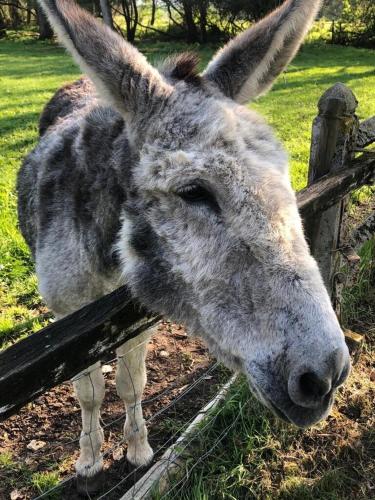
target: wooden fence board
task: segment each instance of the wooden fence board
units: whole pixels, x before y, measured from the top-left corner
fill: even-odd
[[[357,148],[363,148],[375,142],[375,116],[373,117],[360,123],[360,125],[356,145]]]
[[[115,291],[47,327],[10,347],[0,355],[0,420],[7,418],[28,402],[33,400],[47,390],[69,379],[103,357],[105,353],[114,349],[154,325],[161,317],[147,316],[146,311],[133,301],[127,287],[121,287]]]
[[[326,210],[337,203],[341,199],[352,191],[365,185],[374,183],[375,171],[375,155],[365,154],[358,159],[353,161],[351,167],[341,170],[337,173],[325,176],[320,180],[309,187],[297,193],[298,206],[301,214],[304,218],[310,217]]]

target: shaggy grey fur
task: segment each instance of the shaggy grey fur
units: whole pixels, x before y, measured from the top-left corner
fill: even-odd
[[[214,58],[203,75],[198,75],[196,58],[187,54],[169,60],[157,71],[131,46],[68,0],[46,0],[43,4],[60,38],[91,78],[102,99],[86,78],[57,92],[44,111],[40,126],[42,136],[37,148],[26,158],[18,178],[20,227],[35,257],[41,293],[57,315],[65,315],[127,281],[134,295],[149,308],[183,323],[193,332],[203,336],[212,352],[234,369],[245,371],[254,394],[279,416],[300,426],[310,425],[328,414],[336,388],[346,379],[350,366],[347,348],[315,262],[309,253],[288,175],[286,154],[268,126],[254,113],[237,104],[264,91],[291,59],[320,6],[320,1],[289,0],[259,24],[232,41]],[[151,458],[148,448],[143,457]]]

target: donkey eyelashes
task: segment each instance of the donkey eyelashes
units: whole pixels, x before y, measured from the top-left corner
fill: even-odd
[[[210,196],[212,199],[212,194],[208,190],[202,186],[196,183],[194,183],[184,186],[177,191],[177,195],[186,201],[197,202],[201,202],[206,201]]]
[[[205,205],[209,206],[216,213],[220,211],[219,205],[214,195],[205,187],[198,183],[192,183],[177,189],[176,193],[181,199],[190,204]]]

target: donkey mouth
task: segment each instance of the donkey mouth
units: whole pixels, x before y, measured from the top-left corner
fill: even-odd
[[[287,416],[285,413],[278,408],[271,402],[269,400],[269,406],[268,406],[272,412],[275,416],[289,424],[293,423]]]
[[[269,400],[268,402],[268,407],[276,417],[290,424],[292,424],[300,428],[307,428],[312,426],[327,417],[332,406],[333,398],[329,398],[331,399],[319,410],[302,407],[296,405],[291,402],[291,403],[287,410],[282,410]]]
[[[286,394],[282,406],[266,398],[268,408],[273,412],[275,416],[286,422],[294,425],[300,428],[307,428],[312,426],[327,417],[333,404],[334,396],[332,393],[326,397],[319,408],[308,408],[296,405]]]
[[[332,406],[334,398],[334,391],[327,395],[319,408],[308,408],[296,405],[290,398],[286,391],[282,391],[281,387],[276,398],[265,394],[265,391],[264,391],[248,377],[249,384],[250,388],[259,401],[265,405],[275,416],[287,423],[292,424],[300,428],[307,428],[317,423],[328,416]]]

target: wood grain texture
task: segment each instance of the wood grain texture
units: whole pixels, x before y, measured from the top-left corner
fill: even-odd
[[[358,118],[355,113],[358,103],[352,91],[342,83],[337,83],[326,91],[319,100],[318,107],[318,114],[313,123],[308,182],[310,186],[329,173],[334,173],[342,170],[354,157],[354,150],[359,124]],[[333,297],[335,288],[334,279],[336,264],[336,250],[339,246],[341,223],[345,205],[344,200],[339,199],[336,203],[332,204],[323,211],[306,218],[306,232],[312,253],[317,261],[328,292]]]
[[[147,315],[146,311],[131,299],[130,293],[127,287],[122,287],[117,290],[92,303],[67,317],[52,324],[14,345],[0,354],[0,420],[7,418],[28,402],[33,400],[47,390],[71,378],[97,361],[102,359],[105,354],[159,322],[160,317]]]
[[[364,148],[375,142],[375,116],[360,123],[356,144],[356,148]]]
[[[353,250],[359,250],[361,246],[375,236],[375,213],[373,213],[358,227],[352,232],[349,243]]]
[[[365,154],[358,159],[353,161],[350,167],[329,175],[324,176],[318,181],[297,193],[298,206],[301,214],[305,219],[325,211],[335,204],[352,191],[366,185],[375,183],[375,155]]]

